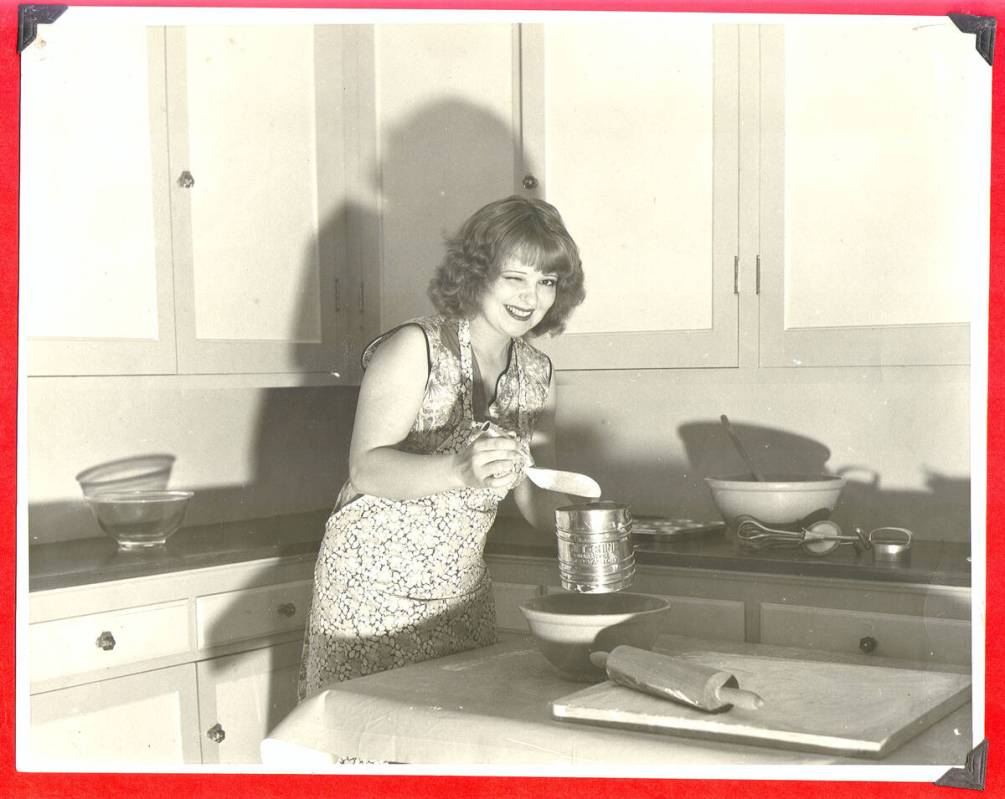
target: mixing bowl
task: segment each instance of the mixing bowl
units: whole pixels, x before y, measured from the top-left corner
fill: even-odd
[[[155,547],[164,544],[170,536],[180,528],[190,499],[194,495],[192,491],[169,490],[134,490],[99,493],[86,498],[101,529],[115,539],[120,547],[128,549]]]
[[[659,630],[660,621],[669,608],[669,601],[659,597],[635,593],[615,592],[611,593],[558,593],[533,598],[523,603],[520,608],[527,620],[540,650],[551,664],[566,678],[577,681],[598,682],[607,678],[605,672],[590,662],[589,654],[596,651],[608,652],[616,646],[623,644],[650,650]]]
[[[706,477],[706,481],[711,489],[714,502],[727,523],[732,525],[738,516],[750,516],[763,524],[792,525],[812,517],[813,521],[827,518],[833,509],[846,481],[841,476],[821,475],[798,476],[794,475],[765,475],[763,481],[759,481],[750,476],[720,478]]]

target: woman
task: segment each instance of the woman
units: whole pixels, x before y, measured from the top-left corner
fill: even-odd
[[[495,611],[482,549],[498,505],[510,489],[524,517],[538,529],[553,530],[555,509],[573,500],[538,489],[522,475],[528,462],[551,467],[554,459],[553,427],[556,396],[550,359],[527,342],[524,336],[563,331],[568,314],[585,298],[580,256],[556,209],[541,200],[513,197],[493,202],[473,214],[447,244],[447,254],[430,285],[429,295],[440,314],[410,321],[372,341],[363,354],[364,370],[350,450],[349,477],[328,520],[315,572],[315,583],[300,672],[299,697],[303,699],[331,683],[495,642]]]

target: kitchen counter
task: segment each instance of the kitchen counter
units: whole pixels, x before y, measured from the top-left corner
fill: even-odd
[[[449,765],[606,766],[615,771],[626,766],[670,767],[675,766],[825,764],[889,765],[962,764],[971,747],[971,704],[966,703],[879,761],[630,730],[564,722],[551,719],[549,703],[585,687],[560,678],[539,652],[531,636],[510,634],[495,645],[344,682],[305,701],[270,733],[261,746],[265,765],[315,768],[345,757],[388,762]],[[707,650],[771,657],[856,662],[852,657],[780,647],[660,636],[654,648],[668,653]]]
[[[329,509],[295,514],[181,528],[162,549],[120,551],[113,540],[104,536],[30,546],[28,559],[29,591],[47,590],[270,558],[313,555],[317,552]],[[670,541],[638,539],[637,560],[638,564],[759,573],[854,579],[883,582],[959,586],[970,586],[969,546],[927,541],[914,541],[909,563],[874,564],[869,553],[858,555],[851,546],[843,546],[825,557],[814,557],[796,549],[757,551],[743,550],[720,532]],[[486,556],[501,555],[553,560],[557,557],[556,537],[530,528],[521,518],[499,517],[490,533],[486,547]]]
[[[970,546],[965,544],[917,540],[913,541],[909,560],[902,563],[873,563],[871,552],[859,553],[851,546],[840,546],[826,556],[813,556],[798,548],[759,550],[744,549],[727,537],[723,527],[711,532],[671,539],[648,536],[635,538],[637,564],[770,574],[951,586],[969,586],[971,582]],[[537,531],[520,518],[499,517],[490,533],[486,553],[553,559],[557,559],[557,544],[555,538]]]
[[[104,536],[30,546],[28,559],[29,591],[48,590],[197,569],[270,558],[316,555],[329,510],[302,513],[225,523],[184,527],[170,538],[164,547],[122,551],[112,538]]]

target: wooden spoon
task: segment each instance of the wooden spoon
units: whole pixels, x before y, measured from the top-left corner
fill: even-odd
[[[740,440],[733,429],[726,414],[721,414],[720,419],[734,446],[741,456],[750,472],[756,481],[763,482],[764,478],[760,475]]]

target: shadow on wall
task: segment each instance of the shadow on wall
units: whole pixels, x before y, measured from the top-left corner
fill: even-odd
[[[629,455],[613,449],[602,425],[564,425],[559,432],[560,468],[588,473],[600,481],[605,499],[629,504],[636,515],[653,515],[709,521],[721,520],[704,477],[748,476],[748,469],[717,419],[682,423],[676,431],[684,450],[681,457],[677,443],[662,445],[659,440],[648,440]],[[760,472],[767,474],[839,474],[847,480],[831,518],[848,531],[859,525],[866,532],[883,525],[910,528],[919,539],[967,543],[970,538],[970,479],[952,478],[929,470],[925,477],[925,490],[884,487],[880,473],[866,466],[844,466],[837,469],[830,467],[831,449],[823,442],[779,428],[733,422],[733,427]],[[507,515],[517,515],[515,508],[507,507]],[[662,454],[668,451],[676,453],[668,458]]]
[[[477,207],[512,192],[514,140],[511,124],[482,109],[458,100],[446,99],[423,107],[396,125],[385,141],[382,163],[365,165],[364,174],[381,198],[381,208],[353,199],[344,203],[322,223],[317,251],[323,263],[335,263],[335,273],[343,290],[336,316],[339,362],[328,365],[331,371],[345,371],[349,361],[357,363],[367,342],[381,331],[375,329],[376,315],[361,315],[358,290],[345,290],[380,273],[376,264],[367,264],[360,273],[360,262],[381,252],[380,226],[416,214],[420,239],[408,243],[416,253],[436,253],[429,261],[391,266],[395,281],[384,281],[384,301],[393,308],[412,308],[405,317],[433,311],[424,293],[443,250],[443,242]],[[329,441],[324,429],[312,429],[327,423],[330,413],[320,407],[298,406],[298,419],[289,420],[290,402],[286,394],[304,389],[266,390],[255,432],[253,486],[295,497],[303,477],[287,469],[283,445],[289,424],[304,425],[317,441]],[[330,502],[333,503],[348,473],[348,453],[358,389],[342,388],[338,437],[326,455],[332,471]],[[295,693],[296,669],[285,668],[271,673],[269,688],[269,715],[261,729],[272,729],[290,709]],[[300,317],[308,319],[316,302],[313,241],[304,245]],[[226,636],[226,628],[240,620],[223,616],[209,635]],[[499,160],[505,162],[508,187],[499,186]],[[228,668],[227,662],[206,662],[210,673]],[[384,327],[392,327],[405,318],[385,318]],[[409,296],[387,297],[394,292],[412,292]],[[396,176],[395,182],[382,181],[382,176]],[[313,366],[303,362],[305,371]]]
[[[802,435],[766,426],[732,423],[733,427],[759,472],[766,476],[837,474],[847,479],[831,518],[849,531],[857,525],[867,532],[881,526],[907,527],[921,539],[965,542],[969,540],[970,518],[970,479],[953,479],[930,472],[926,480],[927,491],[883,488],[881,474],[866,466],[844,466],[835,470],[827,466],[832,452],[825,444]],[[678,429],[694,477],[703,485],[705,476],[723,477],[749,475],[749,471],[718,420],[683,424]]]

